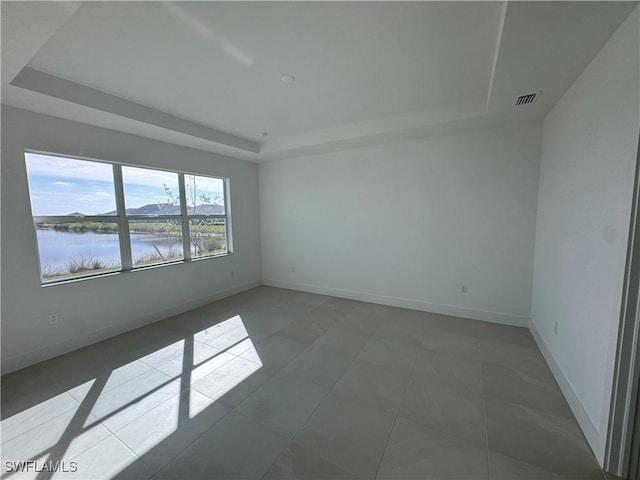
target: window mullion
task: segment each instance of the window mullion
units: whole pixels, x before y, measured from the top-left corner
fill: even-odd
[[[183,172],[178,174],[179,180],[180,211],[181,212],[182,224],[183,253],[185,261],[190,261],[192,257],[191,252],[190,233],[189,229],[188,208],[186,200],[186,190],[184,176]]]
[[[224,208],[225,206],[225,229],[227,249],[227,253],[233,253],[233,239],[231,213],[229,180],[225,179],[224,178],[223,182]]]
[[[118,229],[119,235],[122,270],[127,271],[131,271],[133,266],[130,237],[129,225],[126,213],[126,207],[125,203],[123,181],[121,165],[115,163],[113,166],[114,184],[116,200],[116,206],[118,222]]]

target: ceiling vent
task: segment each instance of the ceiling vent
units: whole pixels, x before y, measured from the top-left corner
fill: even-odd
[[[516,101],[515,102],[515,106],[521,106],[530,104],[535,103],[535,102],[538,98],[542,92],[538,91],[540,92],[536,92],[524,95],[517,97]]]

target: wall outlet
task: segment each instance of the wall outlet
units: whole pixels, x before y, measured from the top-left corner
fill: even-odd
[[[558,324],[557,320],[554,324],[554,334],[557,335],[558,333]]]
[[[230,273],[230,275],[233,279],[235,276],[235,271],[233,268]]]
[[[58,317],[58,313],[52,313],[48,315],[49,324],[55,324],[57,323],[59,319]]]
[[[467,293],[468,289],[468,286],[466,284],[462,284],[464,285],[461,285],[461,293]]]
[[[294,273],[295,273],[295,266],[291,266],[291,272]]]

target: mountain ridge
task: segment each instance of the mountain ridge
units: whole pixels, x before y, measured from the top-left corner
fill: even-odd
[[[156,203],[154,204],[148,204],[141,207],[133,208],[127,208],[126,211],[127,215],[180,215],[181,213],[179,206],[168,203]],[[225,215],[225,210],[224,205],[210,204],[200,204],[202,205],[197,205],[195,211],[193,207],[188,207],[188,215]],[[68,216],[76,216],[81,217],[86,215],[79,212],[69,213]],[[117,214],[116,210],[97,215],[107,215],[112,216]]]

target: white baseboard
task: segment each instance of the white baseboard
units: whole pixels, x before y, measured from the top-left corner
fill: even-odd
[[[363,292],[323,287],[313,285],[287,282],[266,279],[262,281],[264,285],[332,296],[367,302],[440,314],[484,321],[527,328],[529,324],[529,317],[503,313],[472,309],[454,306],[430,303],[406,298],[385,296]]]
[[[107,327],[66,341],[2,360],[2,375],[6,374],[89,345],[126,332],[199,307],[207,304],[242,292],[260,286],[261,281],[254,281],[208,295],[139,317],[133,320]]]
[[[549,347],[533,322],[530,322],[529,328],[540,350],[552,372],[574,415],[578,423],[600,466],[603,466],[605,441],[604,436],[600,435],[600,430],[595,424],[581,402],[578,396],[575,392],[571,384],[556,361]]]

